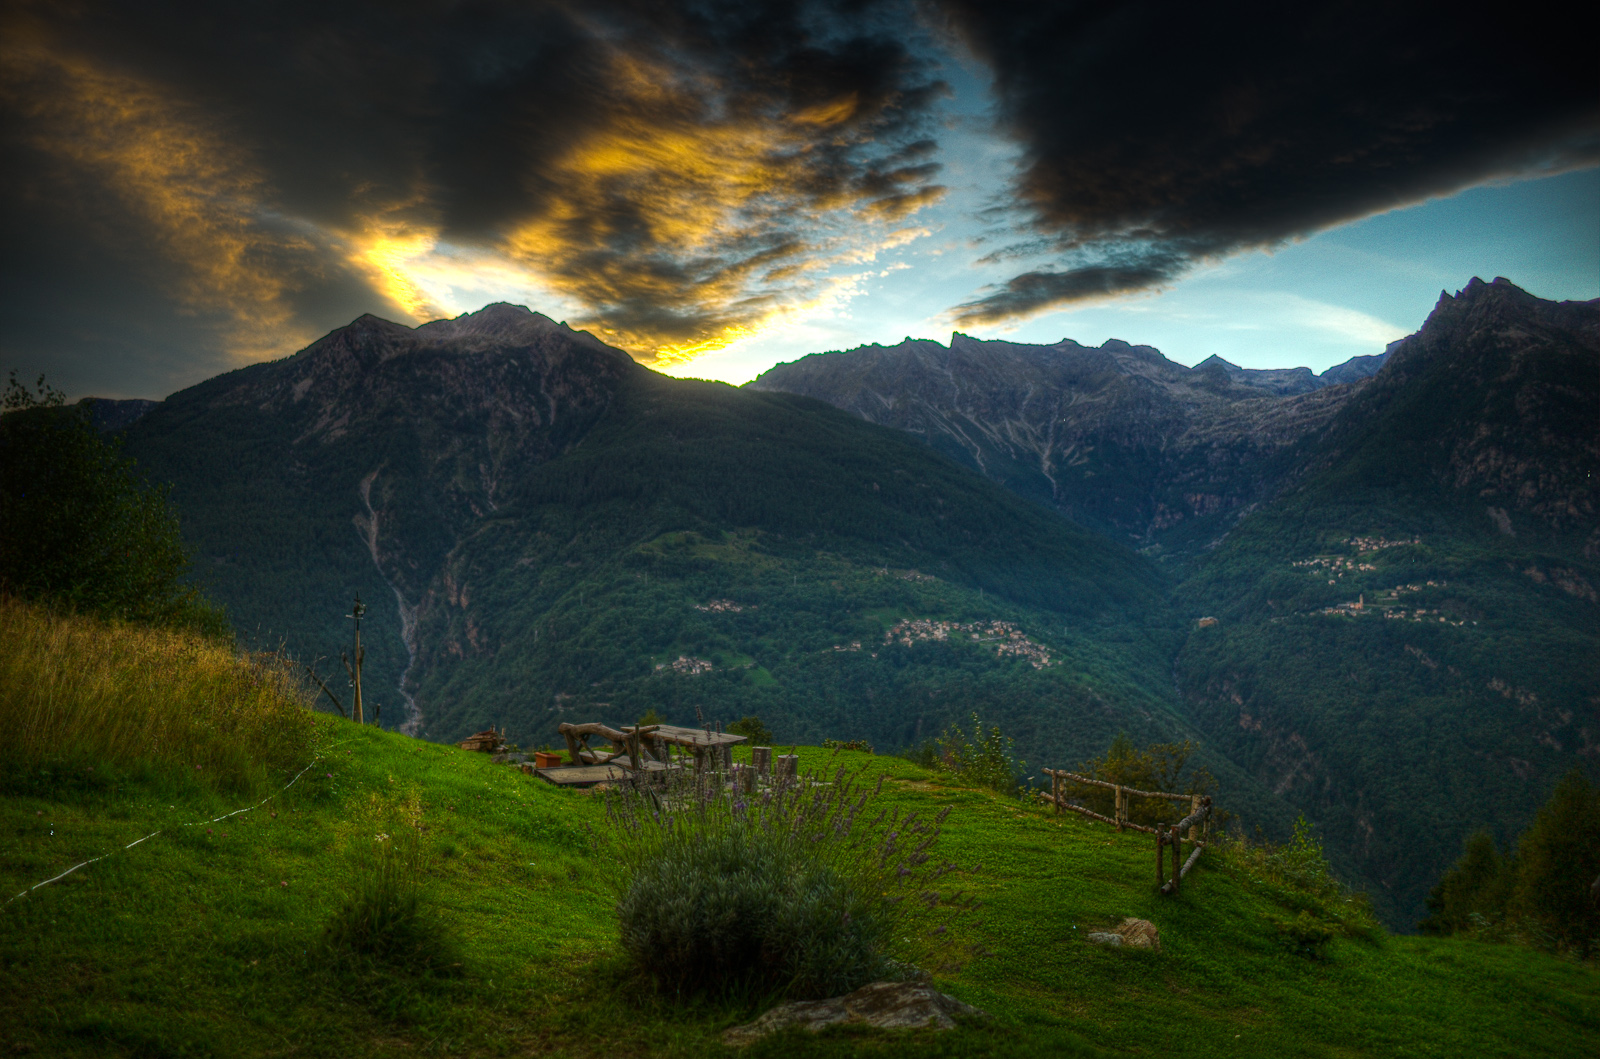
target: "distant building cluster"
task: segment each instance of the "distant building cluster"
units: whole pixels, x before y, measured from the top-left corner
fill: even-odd
[[[919,640],[947,641],[954,635],[958,638],[965,636],[976,642],[993,645],[1000,657],[1012,656],[1024,659],[1037,669],[1045,668],[1053,664],[1046,648],[1030,639],[1011,622],[998,621],[965,623],[924,619],[903,619],[895,624],[885,635],[884,644],[898,642],[908,647]]]
[[[710,661],[698,658],[686,656],[680,656],[675,660],[669,663],[659,663],[654,667],[657,672],[668,671],[685,675],[698,675],[711,671],[714,667]]]
[[[1392,540],[1380,536],[1376,537],[1357,536],[1350,539],[1346,544],[1356,548],[1360,552],[1375,551],[1395,547],[1417,545],[1421,543],[1420,537],[1408,539]]]
[[[1348,558],[1337,556],[1324,556],[1292,562],[1292,566],[1301,568],[1316,567],[1322,567],[1341,573],[1347,570],[1352,572],[1365,571],[1375,571],[1377,566],[1366,563],[1358,563]]]
[[[1454,626],[1477,625],[1475,621],[1451,618],[1436,608],[1418,608],[1410,609],[1397,605],[1401,596],[1407,593],[1420,591],[1424,587],[1447,587],[1448,581],[1428,581],[1422,584],[1406,584],[1378,594],[1371,606],[1365,603],[1364,594],[1360,595],[1357,601],[1343,603],[1321,609],[1320,613],[1330,615],[1359,616],[1368,612],[1380,614],[1386,619],[1419,622],[1440,622]]]
[[[741,613],[746,607],[726,599],[710,600],[706,605],[695,605],[694,609],[705,612],[718,613],[730,612],[735,613]],[[752,604],[747,608],[752,610],[757,609],[757,605]]]

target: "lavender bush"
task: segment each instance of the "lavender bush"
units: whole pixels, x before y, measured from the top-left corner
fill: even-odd
[[[937,890],[954,865],[932,858],[948,808],[933,816],[891,809],[872,812],[884,782],[867,787],[842,768],[828,780],[812,773],[793,783],[744,794],[734,791],[719,774],[674,776],[665,787],[625,787],[607,793],[607,811],[619,866],[617,906],[623,951],[665,991],[724,994],[741,991],[811,998],[842,994],[874,980],[908,974],[913,961],[949,955],[952,923],[976,903]]]

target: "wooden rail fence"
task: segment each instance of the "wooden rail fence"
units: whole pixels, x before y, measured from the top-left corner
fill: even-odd
[[[1064,809],[1116,827],[1120,830],[1132,830],[1154,835],[1156,839],[1157,884],[1163,894],[1177,894],[1182,879],[1194,866],[1207,843],[1213,800],[1207,795],[1145,791],[1062,770],[1043,769],[1052,779],[1051,793],[1039,792],[1039,796],[1052,803],[1059,815]],[[1190,814],[1170,827],[1159,825],[1152,827],[1134,823],[1129,819],[1130,801],[1134,796],[1189,803]],[[1062,792],[1067,782],[1109,789],[1115,793],[1114,818],[1068,802]],[[1167,876],[1165,850],[1169,846],[1173,848],[1171,875]],[[1186,861],[1182,859],[1182,845],[1186,837],[1193,847]]]

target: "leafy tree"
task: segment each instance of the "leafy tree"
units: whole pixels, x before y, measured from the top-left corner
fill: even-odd
[[[727,726],[727,730],[730,734],[746,736],[752,746],[770,746],[774,737],[767,725],[756,715],[748,715],[741,719]]]
[[[1426,900],[1430,915],[1418,925],[1424,933],[1447,934],[1468,930],[1477,925],[1502,921],[1517,872],[1514,859],[1500,856],[1488,831],[1478,831],[1467,840],[1461,860],[1441,878]]]
[[[34,392],[19,382],[13,371],[4,393],[0,433],[0,590],[25,598],[53,601],[80,612],[147,624],[190,627],[220,636],[229,634],[225,616],[184,580],[189,561],[165,490],[149,487],[120,450],[120,441],[105,442],[95,429],[87,405],[66,408],[62,394],[39,379]]]
[[[1488,833],[1480,832],[1468,841],[1463,857],[1440,881],[1428,899],[1431,914],[1419,927],[1433,933],[1479,932],[1487,926],[1586,957],[1600,946],[1600,793],[1576,767],[1564,777],[1518,841],[1514,858],[1499,856]]]
[[[1558,947],[1586,956],[1600,946],[1600,905],[1592,888],[1600,874],[1600,795],[1580,769],[1574,768],[1560,781],[1552,795],[1519,840],[1517,850],[1517,884],[1510,903],[1512,912],[1521,922]]]

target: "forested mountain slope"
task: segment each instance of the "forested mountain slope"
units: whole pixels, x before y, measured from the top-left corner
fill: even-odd
[[[1374,893],[1399,922],[1420,915],[1422,897],[1471,831],[1489,825],[1504,843],[1518,832],[1567,768],[1600,759],[1600,525],[1595,483],[1600,457],[1600,304],[1541,302],[1505,281],[1474,282],[1454,297],[1445,294],[1422,330],[1396,347],[1383,371],[1349,401],[1305,454],[1305,484],[1245,519],[1179,592],[1179,605],[1192,618],[1218,619],[1193,631],[1177,665],[1189,712],[1214,744],[1319,823],[1349,866],[1374,883]]]
[[[154,480],[169,482],[204,581],[249,641],[264,647],[285,643],[304,658],[335,654],[350,637],[344,616],[358,591],[369,604],[368,688],[396,689],[415,648],[415,615],[450,551],[481,517],[494,513],[508,480],[562,452],[591,427],[625,378],[641,370],[623,353],[522,309],[494,305],[470,317],[409,329],[368,315],[285,360],[243,368],[174,395],[129,427],[125,445]],[[402,698],[378,692],[392,723],[401,720]]]
[[[896,431],[871,425],[807,398],[666,378],[636,366],[622,353],[517,307],[500,306],[412,330],[367,316],[290,358],[225,375],[165,401],[127,430],[127,447],[154,478],[169,481],[205,580],[252,643],[287,646],[297,657],[333,656],[348,639],[349,598],[358,590],[369,603],[367,698],[413,732],[446,741],[495,723],[526,743],[552,740],[560,719],[628,721],[654,707],[678,723],[762,714],[781,739],[864,738],[893,748],[933,735],[975,710],[1008,728],[1033,766],[1080,762],[1124,728],[1142,740],[1184,737],[1170,665],[1183,633],[1166,604],[1171,584],[1155,563],[1018,497]],[[1235,782],[1271,821],[1282,806],[1236,772]]]

